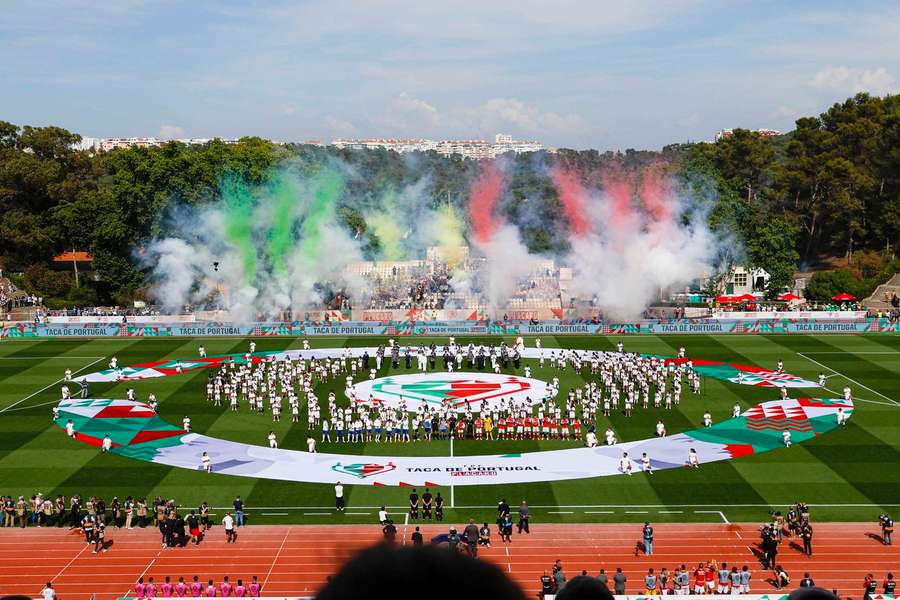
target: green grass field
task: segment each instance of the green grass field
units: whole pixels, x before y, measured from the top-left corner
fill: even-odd
[[[689,356],[771,367],[781,358],[787,371],[814,381],[821,370],[829,376],[827,387],[837,392],[850,383],[857,408],[848,426],[800,446],[703,466],[700,470],[669,470],[646,475],[502,486],[459,487],[454,490],[455,509],[446,510],[446,520],[493,519],[496,502],[503,496],[513,505],[527,498],[535,521],[561,521],[762,521],[770,508],[782,508],[798,499],[812,503],[815,520],[873,521],[882,510],[893,511],[900,505],[900,376],[900,337],[888,335],[669,336],[624,337],[626,350],[671,355],[683,344]],[[210,354],[247,351],[248,339],[134,338],[130,339],[4,340],[0,345],[0,494],[80,495],[170,497],[189,507],[207,499],[214,507],[227,507],[238,493],[245,499],[252,522],[374,522],[376,508],[383,503],[404,512],[408,489],[347,485],[348,514],[332,515],[333,487],[200,473],[130,460],[71,441],[50,420],[65,368],[82,373],[103,369],[114,354],[122,365],[159,359],[192,357],[201,343]],[[127,387],[134,386],[143,401],[152,390],[160,401],[160,413],[176,425],[186,413],[192,417],[195,432],[264,446],[266,434],[274,426],[282,448],[305,449],[306,419],[294,425],[288,416],[275,425],[268,416],[210,406],[205,399],[205,370],[151,381],[91,385],[91,397],[124,398]],[[701,397],[686,393],[681,405],[664,416],[670,434],[698,426],[707,407],[717,421],[728,417],[735,400],[746,406],[778,397],[777,391],[704,379]],[[448,443],[414,444],[319,444],[320,452],[447,455]],[[559,441],[490,442],[457,441],[453,451],[459,455],[554,449],[575,443]],[[651,408],[630,418],[613,414],[612,424],[622,441],[651,437],[660,412]],[[617,338],[542,336],[543,346],[612,350]],[[312,347],[372,346],[384,340],[369,338],[312,338]],[[294,338],[257,338],[257,351],[302,347],[302,340]],[[570,370],[561,377],[561,396],[584,381]],[[840,396],[813,390],[791,390],[791,396]],[[533,365],[532,377],[549,379],[556,372]],[[439,490],[449,501],[450,489]]]

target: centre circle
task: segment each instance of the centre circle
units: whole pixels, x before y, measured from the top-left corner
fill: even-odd
[[[407,411],[416,411],[422,403],[434,409],[448,404],[458,412],[464,412],[468,403],[474,411],[481,411],[511,401],[518,405],[533,406],[547,397],[550,386],[542,380],[514,375],[470,372],[428,372],[396,375],[361,381],[344,391],[351,401],[372,404],[378,404],[393,408],[399,407],[402,398],[405,402]]]

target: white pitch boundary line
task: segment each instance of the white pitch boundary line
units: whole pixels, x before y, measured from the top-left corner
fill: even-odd
[[[0,413],[3,413],[48,389],[65,381],[65,379],[59,379],[34,393],[0,410]],[[106,357],[100,357],[89,364],[72,373],[75,375],[94,365]]]
[[[722,511],[704,510],[695,510],[694,513],[697,514],[719,514],[725,524],[730,524],[730,522]]]
[[[281,544],[274,558],[262,585],[262,589],[266,589],[266,586],[272,572],[278,560],[291,531],[291,528],[286,528],[286,532]]]
[[[509,552],[509,547],[507,544],[505,547],[505,551],[507,559],[508,572],[512,574],[512,570]]]
[[[813,354],[817,355],[821,354],[830,355],[844,355],[848,354],[869,355],[900,355],[900,352],[894,351],[895,352],[885,351],[855,351],[849,350],[845,352],[835,351],[809,351],[804,354]]]
[[[836,370],[802,353],[797,352],[798,355],[823,368],[827,369],[833,373],[839,375],[845,379],[887,400],[896,406],[900,406],[900,403],[869,387],[855,380],[850,378]]]
[[[40,360],[42,361],[60,359],[93,359],[97,358],[101,359],[106,357],[102,356],[99,357],[95,356],[85,356],[63,355],[55,355],[53,356],[37,356],[33,357],[29,356],[18,357],[20,356],[12,357],[0,357],[0,360]]]
[[[665,504],[591,505],[530,505],[531,508],[546,509],[568,508],[581,509],[608,508],[616,509],[631,508],[665,509],[674,508],[700,509],[727,508],[758,508],[788,506],[796,500],[787,500],[765,503],[706,504]],[[839,508],[900,507],[900,503],[808,503],[812,507]],[[333,510],[333,506],[271,506],[269,507],[254,507],[254,510]],[[496,505],[468,505],[455,507],[459,509],[496,509]],[[386,509],[409,509],[404,505],[386,505]],[[358,506],[357,509],[380,509],[382,506]],[[233,510],[229,507],[210,507],[214,510]],[[396,511],[388,514],[398,514]]]
[[[289,514],[290,513],[284,512],[264,512],[260,514],[263,516],[285,516]]]
[[[547,511],[549,515],[550,514],[573,514],[573,511]]]
[[[584,511],[585,514],[614,514],[614,511]]]

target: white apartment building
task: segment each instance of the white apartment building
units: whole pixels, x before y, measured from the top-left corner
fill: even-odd
[[[393,150],[400,153],[408,152],[433,150],[445,156],[458,155],[476,160],[487,159],[509,152],[523,153],[543,150],[544,146],[540,142],[516,140],[510,135],[497,134],[493,143],[483,140],[444,140],[381,138],[348,139],[344,138],[335,139],[332,144],[335,148],[370,149],[381,148]]]

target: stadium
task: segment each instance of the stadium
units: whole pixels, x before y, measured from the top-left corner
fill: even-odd
[[[900,96],[895,95],[894,7],[770,7],[774,13],[733,5],[725,23],[719,8],[576,2],[551,10],[535,5],[438,6],[285,4],[99,7],[63,1],[52,7],[9,7],[16,30],[0,30],[0,44],[47,49],[1,66],[14,83],[0,125],[0,597],[54,600],[250,597],[276,600],[450,597],[633,600],[672,595],[820,600],[893,598],[900,555],[891,540],[900,498]],[[795,36],[811,49],[800,54],[781,42]],[[852,21],[867,41],[841,29]],[[716,61],[696,49],[716,48]]]

